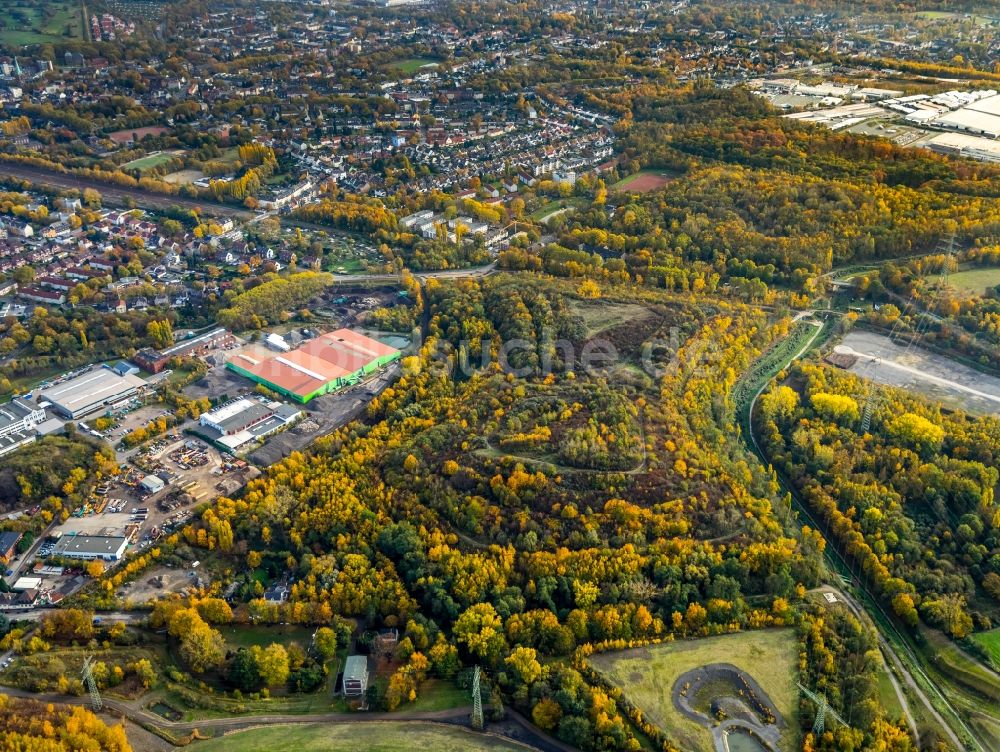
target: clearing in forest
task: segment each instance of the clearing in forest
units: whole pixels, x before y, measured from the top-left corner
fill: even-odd
[[[986,291],[1000,286],[1000,268],[992,267],[978,267],[952,272],[947,277],[947,285],[954,289],[979,295],[984,295]],[[936,275],[929,278],[934,282],[942,279],[941,275]]]
[[[649,721],[665,732],[680,748],[689,752],[713,752],[711,730],[684,715],[671,700],[676,679],[692,669],[722,662],[734,665],[752,676],[772,701],[789,726],[782,737],[782,749],[788,752],[798,748],[797,716],[798,702],[797,678],[798,642],[793,629],[769,629],[674,642],[622,651],[592,655],[588,660],[591,666],[623,691],[624,695],[642,711]]]
[[[639,193],[645,193],[660,189],[669,183],[671,179],[669,176],[659,171],[643,170],[633,175],[625,178],[611,186],[616,190]]]

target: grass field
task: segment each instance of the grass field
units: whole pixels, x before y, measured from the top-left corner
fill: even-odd
[[[640,170],[639,172],[618,181],[611,186],[615,190],[642,193],[650,192],[661,188],[670,182],[671,177],[662,171],[654,170]]]
[[[294,641],[306,648],[311,644],[313,629],[307,627],[289,626],[259,626],[255,627],[241,626],[224,626],[219,629],[228,644],[236,648],[256,645],[265,646],[275,642],[285,645]]]
[[[940,11],[922,11],[915,14],[917,17],[926,20],[940,20],[944,19],[961,20],[966,14],[954,12]],[[997,19],[992,17],[976,14],[969,17],[978,25],[982,26],[997,22]]]
[[[948,275],[947,284],[955,289],[981,295],[988,289],[1000,285],[1000,268],[983,267],[957,271]],[[940,280],[940,275],[929,278],[933,281]]]
[[[361,274],[365,273],[365,269],[360,259],[353,259],[335,260],[328,263],[325,270],[340,274]]]
[[[138,170],[142,171],[151,169],[168,162],[174,157],[170,154],[161,152],[160,153],[149,155],[132,161],[122,165],[122,169],[134,170]]]
[[[10,2],[0,3],[0,45],[20,46],[32,44],[42,44],[83,38],[81,4],[68,0],[52,0],[30,3],[25,0],[14,0]]]
[[[306,724],[260,728],[236,733],[192,745],[194,752],[269,752],[276,749],[293,749],[297,752],[355,752],[360,749],[369,752],[395,752],[406,749],[419,749],[437,752],[522,752],[531,748],[502,739],[462,729],[427,723],[394,721],[344,724]]]
[[[628,321],[637,321],[649,317],[651,313],[647,308],[641,305],[632,303],[616,303],[599,301],[591,303],[573,300],[570,304],[572,312],[582,318],[587,330],[587,336],[591,337],[599,333],[620,325]]]
[[[400,69],[405,75],[412,75],[417,72],[425,65],[437,65],[441,61],[433,58],[412,58],[397,60],[390,63],[388,67]]]
[[[878,672],[878,690],[879,702],[890,718],[894,720],[903,718],[903,710],[888,674],[888,668],[884,668]]]
[[[1000,708],[1000,682],[995,675],[986,670],[957,647],[952,641],[936,630],[922,628],[921,632],[926,642],[925,650],[936,667],[947,674],[952,680],[968,688],[981,697],[988,698]],[[1000,634],[994,634],[993,643],[1000,646]]]
[[[973,639],[985,649],[989,654],[993,663],[996,667],[1000,668],[1000,627],[990,631],[974,634]]]
[[[589,658],[591,665],[615,685],[622,688],[626,697],[638,706],[651,722],[663,730],[686,752],[711,752],[713,746],[709,730],[681,714],[672,703],[672,689],[675,681],[681,674],[704,665],[721,662],[730,663],[752,675],[766,692],[784,717],[789,727],[783,738],[783,749],[788,752],[798,748],[797,727],[798,692],[796,687],[798,656],[798,644],[793,629],[778,629],[746,632],[596,655]]]
[[[543,221],[565,210],[577,208],[586,204],[586,201],[578,197],[571,197],[555,201],[550,201],[546,202],[529,214],[529,218],[533,221],[538,222]]]

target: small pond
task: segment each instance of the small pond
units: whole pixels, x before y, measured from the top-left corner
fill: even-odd
[[[180,712],[168,705],[162,702],[158,702],[152,705],[148,708],[160,716],[172,721],[179,721],[183,716]]]
[[[730,752],[769,752],[771,751],[752,735],[746,732],[739,730],[733,730],[728,732],[727,737],[728,747]]]

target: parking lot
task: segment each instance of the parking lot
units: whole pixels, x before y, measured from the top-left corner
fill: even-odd
[[[246,379],[227,369],[223,365],[211,366],[205,376],[190,385],[184,389],[185,395],[193,399],[206,397],[212,400],[225,401],[253,391],[253,384]]]

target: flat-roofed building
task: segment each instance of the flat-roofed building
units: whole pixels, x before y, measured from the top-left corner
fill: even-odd
[[[122,557],[128,544],[128,537],[122,536],[63,535],[53,548],[53,556],[85,560],[98,560],[116,561]]]
[[[930,121],[934,125],[972,134],[996,138],[1000,137],[1000,115],[974,110],[967,107],[945,114]]]
[[[401,352],[385,344],[348,329],[341,329],[317,337],[296,350],[285,353],[276,354],[256,345],[249,346],[231,356],[226,367],[300,403],[305,403],[317,396],[337,391],[346,386],[360,382],[369,374],[400,358]]]
[[[201,425],[213,428],[224,435],[232,435],[238,433],[266,420],[274,414],[273,410],[259,401],[246,398],[241,398],[226,403],[201,415],[199,421]]]
[[[134,375],[121,376],[109,368],[102,367],[41,390],[38,399],[50,402],[56,411],[67,418],[75,420],[101,410],[113,409],[133,396],[147,385],[145,381]]]
[[[200,421],[202,428],[201,435],[211,440],[221,448],[232,451],[252,442],[260,440],[292,423],[304,414],[300,408],[275,401],[264,402],[258,399],[241,398],[224,404],[202,415]]]
[[[32,403],[16,398],[7,403],[0,405],[0,456],[34,441],[37,435],[36,427],[45,421],[45,411]]]

